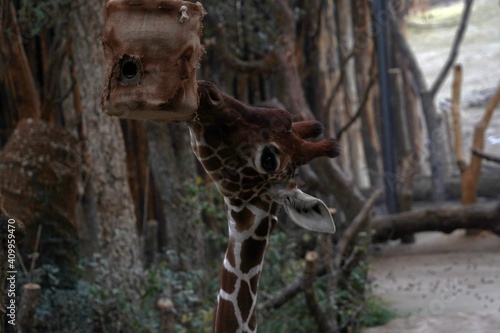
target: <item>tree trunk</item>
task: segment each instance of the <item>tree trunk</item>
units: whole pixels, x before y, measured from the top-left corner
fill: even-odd
[[[15,106],[20,119],[31,118],[40,118],[40,101],[39,96],[29,62],[23,46],[23,36],[20,28],[17,22],[17,14],[13,2],[7,2],[7,7],[2,6],[2,14],[8,19],[2,23],[6,26],[1,26],[2,32],[0,35],[0,48],[2,52],[1,56],[3,77],[9,92],[9,97],[12,101],[11,105]],[[6,16],[3,11],[8,13]]]
[[[174,124],[157,124],[149,122],[146,125],[149,145],[151,170],[160,193],[163,210],[166,221],[165,229],[166,245],[166,250],[172,251],[179,269],[186,270],[203,268],[206,260],[203,232],[204,227],[201,222],[201,211],[196,199],[196,170],[194,157],[191,150],[188,133],[186,129]]]
[[[26,257],[34,252],[38,228],[42,226],[42,235],[40,243],[40,251],[45,254],[40,258],[39,264],[50,264],[59,268],[61,276],[60,287],[72,287],[77,278],[78,256],[78,239],[75,215],[75,208],[77,200],[77,183],[80,165],[76,139],[70,132],[57,125],[50,125],[41,120],[27,119],[20,122],[4,148],[0,153],[0,165],[5,166],[0,169],[0,191],[3,197],[3,208],[11,216],[24,222],[27,234],[26,241],[18,244],[21,254]]]
[[[353,48],[355,63],[358,100],[362,100],[370,80],[370,67],[374,66],[373,61],[374,44],[370,34],[371,12],[370,5],[367,0],[357,0],[352,3],[352,14],[354,38],[354,43]],[[362,120],[363,124],[362,131],[367,163],[370,171],[370,181],[373,186],[380,187],[383,183],[383,173],[380,142],[378,129],[380,124],[376,117],[376,113],[373,105],[376,105],[373,91],[370,95],[369,100],[362,115]]]
[[[88,140],[86,144],[90,165],[91,178],[88,185],[93,196],[85,198],[89,201],[86,208],[94,214],[87,216],[87,224],[94,225],[97,233],[94,237],[97,241],[99,253],[106,270],[101,273],[100,280],[105,288],[121,290],[133,304],[138,304],[138,288],[141,277],[140,245],[136,230],[136,221],[131,193],[128,184],[127,168],[123,135],[118,120],[102,114],[99,102],[104,80],[104,61],[102,47],[98,41],[102,38],[103,16],[103,0],[89,0],[76,7],[71,14],[70,36],[74,42],[76,71],[83,107],[83,120],[85,133]]]
[[[449,174],[447,171],[448,165],[446,143],[447,138],[442,121],[442,117],[437,113],[434,101],[434,95],[426,91],[421,93],[422,106],[425,116],[425,120],[429,137],[429,154],[433,188],[432,197],[434,202],[443,202],[446,198],[446,193],[445,180]]]

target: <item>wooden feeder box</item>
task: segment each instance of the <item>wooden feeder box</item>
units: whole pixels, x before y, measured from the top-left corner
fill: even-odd
[[[107,69],[102,100],[103,110],[109,115],[133,119],[145,119],[159,121],[183,121],[192,118],[199,105],[199,98],[197,90],[196,70],[203,51],[200,41],[202,26],[201,22],[206,12],[201,4],[177,0],[109,0],[106,4],[106,11],[103,41],[104,52]]]

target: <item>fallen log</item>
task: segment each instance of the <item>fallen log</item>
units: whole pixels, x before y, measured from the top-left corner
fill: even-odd
[[[416,210],[393,215],[375,217],[371,219],[371,227],[373,231],[373,242],[381,242],[393,239],[397,239],[406,234],[411,233],[427,231],[438,231],[446,233],[450,233],[458,229],[468,229],[472,228],[477,229],[488,230],[500,236],[500,202],[492,203],[480,203],[463,206],[442,206],[433,208]]]
[[[499,198],[500,188],[500,169],[493,164],[483,165],[481,177],[479,178],[478,189],[478,197],[497,200]],[[430,177],[418,175],[420,176],[415,176],[412,192],[413,201],[428,201],[432,196],[432,182]],[[457,175],[450,177],[445,180],[446,192],[448,200],[459,201],[461,197],[461,184],[460,177],[457,173]],[[374,189],[367,190],[363,190],[362,194],[367,197],[376,190]]]

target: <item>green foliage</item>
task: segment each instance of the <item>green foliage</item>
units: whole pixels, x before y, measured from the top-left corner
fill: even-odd
[[[106,279],[111,273],[104,260],[79,265],[82,272],[91,269],[92,282],[80,278],[73,289],[60,289],[61,272],[57,268],[45,265],[38,279],[42,284],[42,298],[38,308],[36,329],[40,332],[85,332],[105,332],[140,333],[157,332],[159,328],[159,317],[156,305],[157,300],[162,297],[170,297],[175,307],[176,333],[211,332],[213,315],[218,287],[220,262],[227,242],[225,231],[227,226],[221,197],[214,187],[208,187],[199,180],[188,187],[188,195],[186,199],[197,205],[214,219],[216,229],[206,233],[207,242],[212,243],[215,262],[207,264],[206,270],[179,270],[183,254],[167,251],[159,262],[149,271],[131,273],[130,279],[137,282],[138,298],[133,300],[128,299],[120,286],[107,286]],[[373,297],[366,297],[366,292],[369,288],[366,259],[369,237],[363,233],[358,241],[351,258],[347,258],[343,272],[335,272],[335,276],[325,275],[315,281],[316,296],[320,305],[328,314],[337,319],[341,328],[380,325],[394,317]],[[278,226],[270,238],[259,289],[259,303],[265,302],[268,297],[281,290],[304,274],[304,251],[316,245],[315,235],[290,229],[282,229]],[[305,333],[317,331],[316,323],[310,314],[303,294],[299,293],[296,297],[272,313],[258,313],[259,333]],[[331,289],[332,278],[335,283],[335,293]]]
[[[42,289],[42,294],[36,315],[36,328],[38,332],[62,333],[73,332],[89,333],[93,332],[93,309],[90,305],[92,296],[91,286],[86,281],[79,281],[76,285],[76,289],[59,289],[52,287],[46,289]]]
[[[157,332],[159,323],[156,302],[163,295],[168,296],[174,303],[176,310],[176,333],[211,332],[213,314],[218,288],[218,265],[207,271],[198,270],[180,271],[171,268],[176,266],[177,254],[169,252],[165,254],[166,260],[155,268],[145,272],[141,279],[142,291],[138,304],[132,304],[119,289],[109,289],[98,283],[79,280],[74,289],[42,288],[43,294],[37,314],[37,331],[62,333],[69,332]],[[335,295],[329,295],[328,286],[330,276],[319,277],[315,283],[317,297],[321,306],[333,316],[339,319],[340,326],[362,325],[366,326],[381,325],[393,318],[393,314],[387,310],[373,297],[366,298],[364,292],[369,286],[366,277],[367,265],[360,265],[353,268]],[[277,292],[302,275],[304,270],[304,261],[301,256],[297,256],[300,241],[285,232],[277,230],[271,237],[260,285],[259,302],[265,301],[267,296]],[[303,294],[299,294],[281,308],[269,314],[259,313],[259,333],[278,333],[283,332],[306,333],[316,331],[317,327],[307,307]],[[53,286],[57,286],[59,270],[45,267],[44,279],[50,279]],[[105,270],[94,269],[97,272]]]
[[[213,251],[221,255],[215,255],[213,264],[219,265],[221,259],[227,245],[227,225],[226,210],[223,201],[223,197],[219,192],[214,182],[207,184],[203,181],[201,177],[198,177],[194,183],[185,183],[184,185],[187,190],[187,195],[185,199],[201,208],[202,215],[204,220],[209,222],[211,228],[207,228],[205,235],[207,242],[213,249]]]
[[[304,261],[302,257],[297,257],[299,244],[298,240],[285,232],[276,229],[269,239],[269,246],[267,251],[259,288],[259,302],[265,301],[264,295],[271,295],[280,290],[302,275],[304,271]],[[259,313],[259,333],[284,333],[288,332],[301,333],[307,333],[316,331],[316,325],[313,318],[309,315],[303,294],[300,294],[277,311],[273,311],[271,314]]]
[[[186,196],[184,200],[188,201],[191,205],[195,205],[201,208],[204,214],[213,218],[216,220],[219,227],[226,227],[226,218],[222,195],[219,192],[214,181],[207,185],[199,176],[194,183],[185,181],[184,186],[186,189]]]
[[[385,307],[376,297],[370,296],[365,304],[365,308],[359,320],[362,326],[367,327],[379,326],[384,325],[396,317],[396,314]]]
[[[183,271],[174,271],[164,263],[156,268],[143,273],[137,289],[142,291],[136,304],[127,298],[126,294],[118,288],[110,288],[98,282],[105,277],[96,276],[93,282],[79,280],[74,289],[64,289],[58,288],[59,270],[55,267],[46,264],[41,270],[40,278],[51,281],[50,287],[45,288],[42,282],[42,296],[36,313],[36,329],[40,332],[54,333],[95,332],[106,332],[139,333],[157,332],[159,328],[159,317],[156,306],[156,302],[162,295],[166,295],[173,301],[176,311],[176,332],[210,332],[218,284],[216,276],[208,276],[203,270]],[[106,271],[106,268],[100,269],[95,266],[104,264],[100,261],[92,263],[96,274]],[[179,258],[175,254],[167,253],[166,257]]]
[[[259,320],[259,326],[258,333],[287,333],[291,332],[298,333],[304,333],[317,332],[317,327],[315,322],[308,312],[304,296],[301,294],[294,299],[290,301],[280,309],[271,313],[269,316],[262,316]]]
[[[367,327],[371,326],[382,325],[394,318],[394,314],[385,308],[377,299],[370,295],[370,284],[368,278],[369,266],[366,259],[370,241],[369,234],[361,233],[350,257],[345,260],[342,272],[336,272],[334,277],[328,275],[318,278],[315,283],[316,297],[323,310],[333,317],[337,319],[340,328],[345,329],[349,327],[355,331],[362,326]],[[272,294],[282,289],[292,281],[304,274],[304,262],[301,255],[297,256],[300,252],[298,239],[284,232],[277,232],[270,238],[270,244],[261,280],[261,300],[263,295]],[[299,294],[280,309],[269,314],[261,314],[259,332],[299,332],[312,332],[317,331],[316,323],[310,314],[303,294]],[[338,283],[334,294],[328,289],[332,279],[336,279]]]

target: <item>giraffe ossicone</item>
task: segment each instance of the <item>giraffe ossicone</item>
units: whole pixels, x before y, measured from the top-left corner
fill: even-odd
[[[265,252],[269,237],[276,224],[279,207],[283,206],[290,219],[303,228],[317,232],[334,233],[335,226],[329,210],[322,201],[299,190],[295,181],[296,169],[317,157],[325,156],[332,158],[338,156],[339,148],[336,139],[308,140],[322,135],[322,125],[316,121],[293,122],[291,116],[287,111],[279,109],[252,107],[222,93],[214,84],[198,80],[198,90],[200,97],[200,105],[194,118],[188,121],[193,151],[224,197],[227,210],[229,235],[228,245],[222,268],[221,280],[214,323],[214,333],[256,332],[256,309],[258,284]]]

